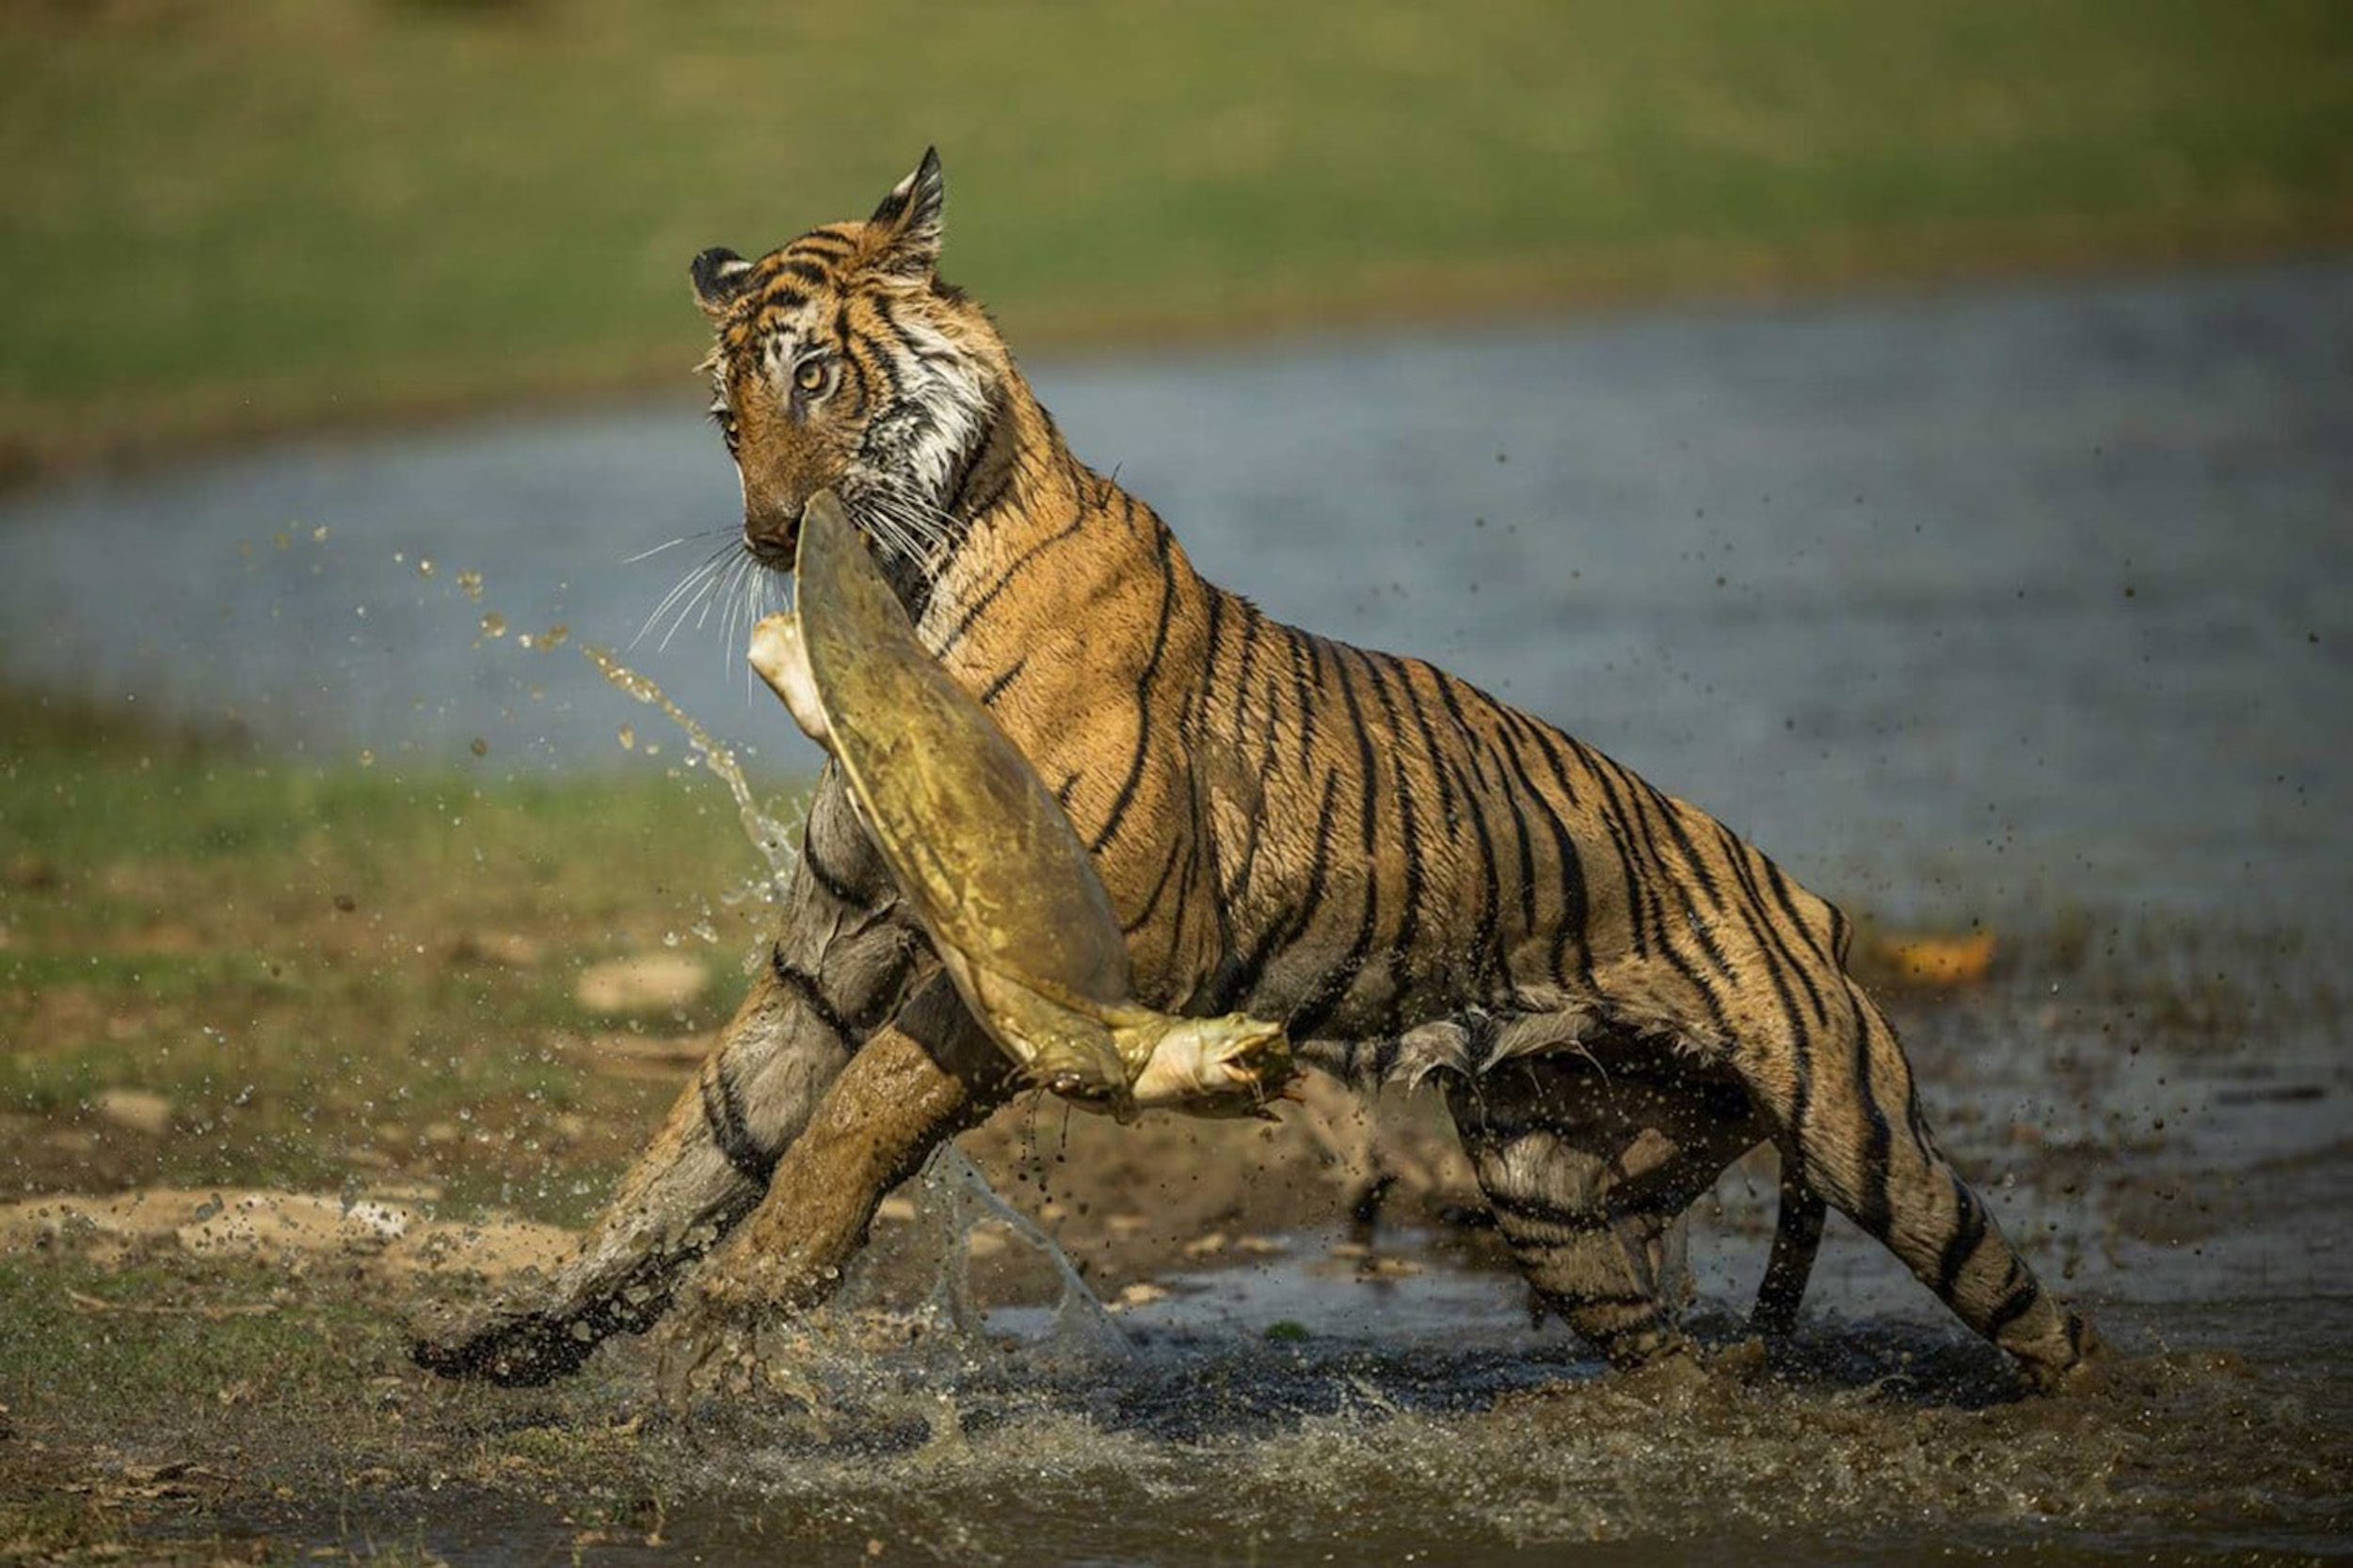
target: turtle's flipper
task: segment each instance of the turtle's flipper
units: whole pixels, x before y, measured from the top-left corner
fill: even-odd
[[[1021,979],[977,968],[962,953],[943,952],[944,964],[977,1019],[1032,1081],[1085,1108],[1108,1112],[1125,1120],[1132,1112],[1128,1069],[1110,1030],[1096,1018],[1034,988]]]
[[[765,683],[781,698],[805,735],[832,750],[830,729],[814,682],[797,618],[789,613],[766,616],[754,627],[747,660]]]

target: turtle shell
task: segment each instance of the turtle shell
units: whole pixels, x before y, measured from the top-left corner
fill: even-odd
[[[811,680],[831,736],[830,748],[875,844],[935,939],[953,948],[970,965],[998,972],[1093,1015],[1130,1000],[1128,956],[1109,897],[1066,815],[1012,739],[925,648],[861,535],[832,492],[820,492],[804,512],[795,565],[797,616]]]

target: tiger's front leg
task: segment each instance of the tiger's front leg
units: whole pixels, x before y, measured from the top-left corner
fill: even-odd
[[[812,802],[801,858],[785,891],[783,927],[746,999],[576,1254],[541,1288],[498,1301],[459,1321],[432,1325],[411,1347],[418,1363],[445,1375],[517,1384],[540,1384],[576,1370],[603,1339],[618,1332],[644,1332],[668,1309],[680,1276],[759,1205],[779,1159],[794,1144],[855,1048],[896,1010],[917,973],[932,962],[920,936],[904,919],[839,785],[828,773]]]
[[[811,1118],[778,1161],[758,1209],[692,1284],[680,1335],[707,1354],[711,1337],[731,1324],[754,1322],[776,1311],[806,1310],[826,1300],[839,1285],[845,1266],[864,1243],[880,1198],[916,1171],[940,1143],[985,1118],[1010,1096],[1019,1082],[1018,1071],[970,1016],[946,974],[934,970],[890,1024],[872,1035],[828,1088]]]

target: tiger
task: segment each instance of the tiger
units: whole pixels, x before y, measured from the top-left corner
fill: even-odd
[[[755,262],[717,248],[692,260],[692,291],[712,328],[711,411],[742,485],[742,548],[761,568],[789,572],[803,508],[822,489],[840,496],[930,651],[1021,748],[1067,814],[1119,913],[1140,1000],[1173,1013],[1283,1019],[1300,1062],[1350,1085],[1437,1084],[1497,1230],[1536,1301],[1622,1369],[1699,1358],[1668,1277],[1670,1225],[1750,1149],[1775,1146],[1783,1207],[1756,1316],[1772,1332],[1794,1319],[1828,1206],[1845,1213],[2042,1389],[2068,1384],[2095,1360],[2097,1335],[2046,1289],[1930,1132],[1910,1063],[1883,1013],[1849,973],[1849,920],[1720,822],[1548,723],[1422,661],[1358,648],[1283,624],[1201,577],[1155,511],[1074,455],[983,306],[938,276],[945,180],[935,149],[863,220],[818,226]],[[890,1185],[1020,1089],[952,991],[829,767],[815,788],[766,960],[743,1004],[573,1259],[538,1294],[416,1347],[418,1360],[448,1374],[536,1384],[575,1370],[605,1336],[649,1328],[677,1304],[743,1313],[817,1301]]]

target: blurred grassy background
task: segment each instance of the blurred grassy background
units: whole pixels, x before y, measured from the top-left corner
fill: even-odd
[[[1192,3],[795,6],[721,0],[677,8],[638,0],[22,0],[0,13],[0,467],[22,472],[143,444],[686,377],[702,336],[682,285],[685,259],[713,242],[753,253],[814,222],[861,215],[930,141],[941,145],[951,183],[949,273],[995,304],[1017,345],[1693,292],[1720,293],[1996,268],[2128,263],[2337,244],[2353,235],[2353,14],[2335,0],[1749,0]]]

